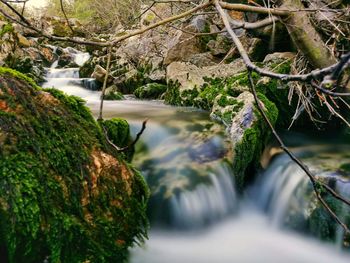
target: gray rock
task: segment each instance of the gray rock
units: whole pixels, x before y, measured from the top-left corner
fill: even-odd
[[[189,63],[179,62],[174,62],[170,64],[167,68],[167,82],[177,82],[180,86],[180,90],[182,89],[184,90],[202,86],[204,83],[204,77],[215,78],[215,77],[220,78],[228,77],[245,70],[245,67],[243,61],[239,59],[229,64],[224,64],[204,67],[200,68],[194,65]]]
[[[275,53],[269,54],[264,58],[263,63],[267,63],[265,64],[272,62],[285,61],[287,59],[293,59],[295,57],[295,53],[289,52],[277,52]]]
[[[217,64],[217,62],[216,60],[210,52],[204,52],[206,53],[201,53],[192,55],[189,60],[189,62],[197,66],[198,67],[213,66]]]
[[[207,19],[205,15],[199,15],[192,19],[192,22],[191,20],[190,25],[194,27],[197,32],[204,32],[206,29],[208,25],[208,23]]]
[[[91,77],[96,79],[98,81],[102,83],[104,82],[104,80],[106,73],[107,73],[105,69],[99,65],[96,65],[93,73],[92,73]],[[111,83],[113,81],[113,77],[111,76],[109,76],[107,82],[107,83]]]

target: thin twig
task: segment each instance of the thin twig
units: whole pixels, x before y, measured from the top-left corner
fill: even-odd
[[[128,145],[124,147],[119,147],[116,145],[109,139],[107,130],[106,129],[103,125],[103,123],[101,123],[102,128],[103,128],[106,139],[109,144],[118,152],[123,152],[132,147],[136,144],[141,137],[141,136],[145,130],[146,129],[146,125],[148,121],[148,119],[147,119],[143,121],[142,126],[140,130],[137,134],[134,140]]]
[[[108,47],[107,51],[108,53],[107,59],[106,72],[104,79],[102,91],[100,101],[100,107],[98,120],[103,120],[103,105],[105,93],[107,85],[109,74],[110,69],[111,55],[112,51],[112,47]]]
[[[60,4],[61,10],[63,14],[68,25],[68,26],[73,34],[75,33],[71,25],[64,9],[63,0],[60,0]]]

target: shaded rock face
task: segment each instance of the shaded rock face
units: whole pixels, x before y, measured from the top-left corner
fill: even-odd
[[[147,189],[141,176],[106,144],[104,135],[82,100],[76,97],[66,96],[54,89],[42,90],[30,79],[18,72],[0,67],[0,223],[0,240],[1,262],[42,262],[46,260],[50,262],[122,262],[125,258],[127,249],[135,239],[143,240],[147,223],[145,215],[145,203],[147,199]],[[116,137],[112,140],[122,142],[127,131],[110,134]],[[129,128],[123,124],[124,130]]]

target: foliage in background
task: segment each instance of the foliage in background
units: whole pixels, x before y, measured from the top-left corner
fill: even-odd
[[[102,1],[98,0],[64,0],[64,7],[69,18],[75,18],[77,19],[90,30],[96,31],[98,33],[111,32],[120,25],[126,28],[130,27],[138,16],[141,5],[141,0],[106,0]],[[49,0],[49,4],[47,8],[47,14],[51,16],[63,16],[61,9],[59,0]]]

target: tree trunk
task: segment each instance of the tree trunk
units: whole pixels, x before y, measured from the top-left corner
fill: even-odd
[[[336,59],[333,55],[329,50],[314,27],[311,23],[307,12],[292,12],[290,15],[283,19],[286,27],[295,45],[302,54],[306,57],[313,67],[318,68],[323,68],[331,65],[336,63]],[[293,10],[297,10],[305,8],[300,0],[282,0],[282,8],[285,8]]]

